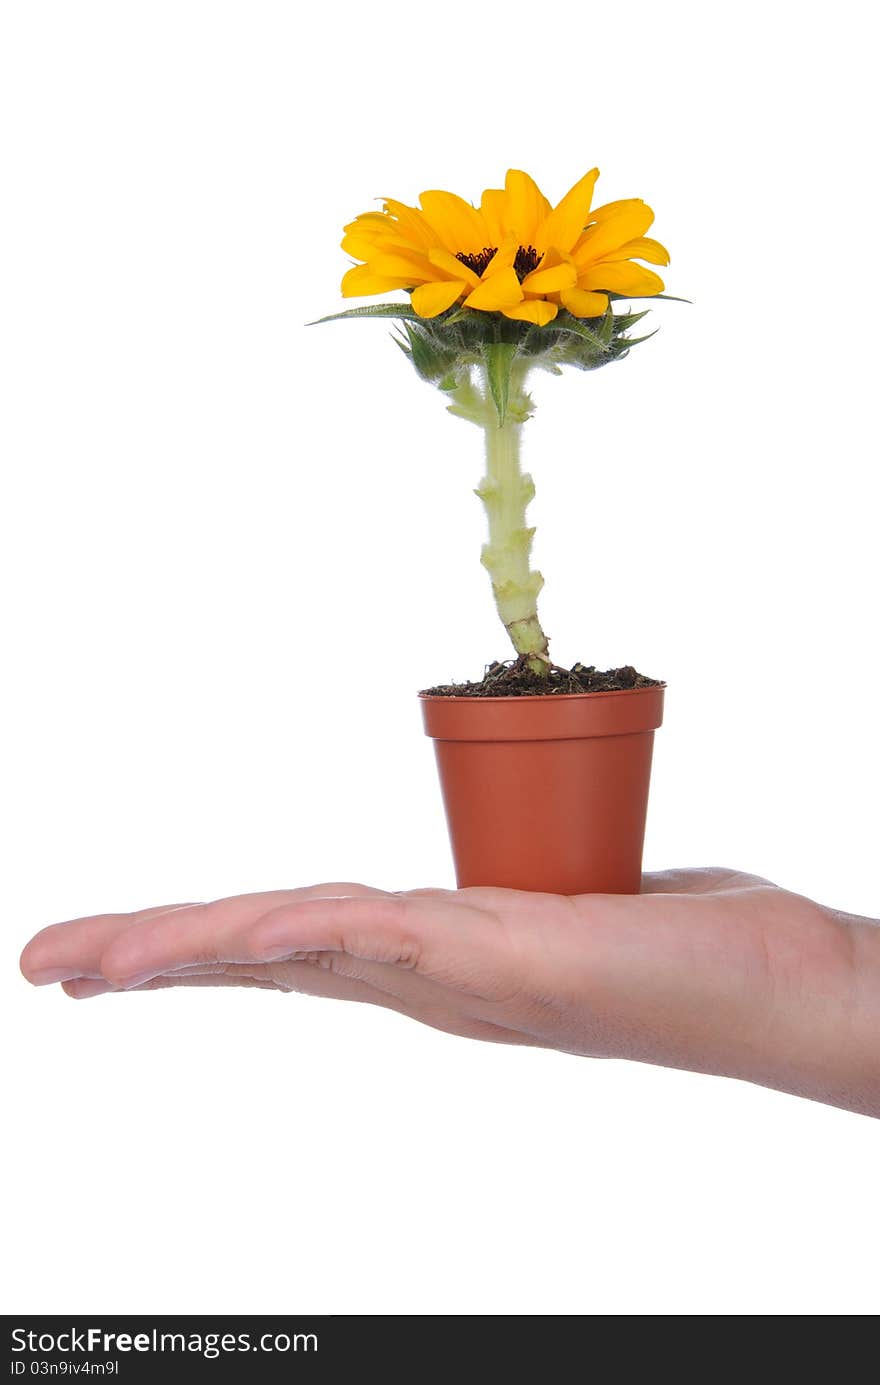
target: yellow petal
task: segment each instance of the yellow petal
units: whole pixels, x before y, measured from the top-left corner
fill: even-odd
[[[519,245],[517,238],[513,233],[507,233],[498,247],[495,254],[489,262],[483,274],[484,279],[504,269],[512,267]]]
[[[590,224],[603,222],[625,210],[630,210],[644,205],[643,199],[635,198],[617,200],[610,202],[592,210],[589,218]]]
[[[391,216],[385,218],[394,228],[395,234],[400,235],[421,248],[429,248],[440,244],[439,238],[429,225],[420,211],[394,199],[382,199]]]
[[[608,306],[608,299],[604,294],[593,292],[587,292],[578,288],[561,291],[560,298],[564,307],[574,316],[581,318],[592,318],[600,316],[605,312]]]
[[[473,290],[465,300],[465,306],[486,311],[494,311],[513,306],[523,300],[523,293],[515,271],[511,268],[506,268],[484,280]]]
[[[391,233],[401,234],[396,222],[392,218],[380,216],[375,220],[367,213],[344,227],[345,234],[365,238],[380,244]]]
[[[443,277],[435,267],[431,265],[426,257],[415,253],[398,252],[374,254],[369,261],[370,268],[379,275],[394,277],[408,276],[408,282],[413,284],[425,281],[433,281]]]
[[[395,253],[399,251],[406,253],[423,253],[423,247],[416,246],[404,239],[368,231],[356,231],[345,234],[340,247],[353,258],[366,260],[379,253]]]
[[[519,244],[525,246],[534,244],[541,223],[551,210],[549,203],[531,177],[520,170],[511,169],[507,172],[505,184],[507,195],[506,227],[517,234]]]
[[[577,283],[577,271],[573,265],[566,263],[547,268],[538,268],[526,276],[522,282],[523,292],[540,294],[555,292],[565,288],[572,287]]]
[[[576,245],[573,256],[579,265],[592,263],[636,237],[641,237],[655,219],[652,209],[640,201],[633,204],[618,211],[590,227]]]
[[[468,286],[464,281],[445,281],[426,284],[416,288],[412,294],[412,305],[418,315],[425,318],[436,317],[452,305]]]
[[[352,231],[365,229],[369,224],[375,227],[379,227],[392,224],[391,219],[381,212],[367,212],[357,216],[355,220],[345,225],[344,231]]]
[[[480,281],[479,276],[470,268],[449,252],[442,249],[432,249],[427,253],[430,264],[454,279],[465,279],[470,286],[476,286]]]
[[[350,233],[345,235],[340,244],[342,250],[354,259],[367,260],[376,252],[376,239],[355,233]]]
[[[486,227],[490,245],[499,245],[504,238],[506,230],[504,222],[504,214],[507,204],[507,195],[505,191],[500,189],[488,189],[483,192],[480,206],[480,210]]]
[[[669,264],[670,258],[669,253],[663,245],[657,241],[646,237],[639,237],[628,242],[615,251],[608,254],[605,260],[630,259],[638,259],[665,266]]]
[[[556,304],[543,299],[537,299],[524,302],[513,307],[502,309],[504,316],[512,319],[531,322],[540,326],[545,325],[554,319],[559,309]]]
[[[563,251],[571,250],[589,220],[589,212],[594,186],[600,172],[595,167],[574,185],[548,217],[538,231],[535,245],[539,252],[545,250],[552,245]]]
[[[356,258],[366,259],[378,250],[403,249],[409,251],[422,252],[425,247],[420,239],[408,238],[406,232],[396,219],[382,213],[366,213],[346,226],[341,248]]]
[[[487,231],[479,212],[456,194],[437,190],[430,190],[419,194],[425,218],[438,237],[443,246],[454,254],[458,252],[472,253],[481,249],[487,244]]]
[[[581,274],[578,280],[578,287],[587,290],[606,290],[632,296],[649,296],[662,292],[664,288],[664,281],[653,271],[631,261],[603,261]]]
[[[343,277],[341,285],[342,296],[347,297],[380,294],[399,288],[408,288],[412,282],[411,278],[390,277],[377,275],[369,265],[360,265],[349,269]]]

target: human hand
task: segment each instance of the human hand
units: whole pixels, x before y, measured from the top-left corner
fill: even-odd
[[[835,913],[756,877],[719,869],[668,872],[645,877],[641,896],[553,896],[490,888],[386,892],[355,884],[329,884],[121,914],[91,916],[43,929],[24,949],[23,974],[36,985],[58,982],[72,998],[181,986],[244,985],[379,1004],[456,1035],[539,1046],[587,1056],[622,1058],[739,1077],[880,1116],[880,932],[869,921]]]

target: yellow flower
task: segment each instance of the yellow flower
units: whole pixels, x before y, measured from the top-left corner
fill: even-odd
[[[363,213],[346,227],[342,247],[358,263],[342,279],[343,297],[359,297],[406,288],[418,316],[432,319],[459,302],[466,307],[540,325],[553,321],[561,306],[578,319],[600,317],[608,307],[607,292],[634,297],[654,296],[664,290],[664,280],[636,260],[666,266],[670,258],[662,244],[645,236],[654,219],[652,210],[640,199],[618,200],[591,211],[593,189],[599,174],[594,168],[577,182],[554,209],[529,175],[519,170],[508,170],[504,189],[486,189],[478,209],[452,193],[436,190],[421,193],[419,208],[383,198],[383,211]]]

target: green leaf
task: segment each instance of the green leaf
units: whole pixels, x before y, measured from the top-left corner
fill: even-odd
[[[682,297],[661,293],[650,295],[643,295],[623,294],[611,291],[606,291],[609,299],[617,301],[625,299],[645,301],[651,299],[661,299],[667,301],[675,301],[692,305],[692,301]]]
[[[616,327],[615,316],[609,304],[604,315],[599,321],[596,334],[603,346],[609,346],[613,339]]]
[[[613,359],[615,346],[614,339],[614,316],[601,318],[599,328],[591,326],[567,313],[558,315],[553,324],[554,329],[569,336],[568,343],[563,340],[561,358],[565,362],[574,364],[582,368],[595,368]],[[571,341],[571,337],[577,338],[578,345]]]
[[[636,345],[648,340],[658,333],[659,327],[653,331],[637,338],[621,338],[621,341],[627,350]]]
[[[622,314],[615,314],[615,333],[619,334],[626,331],[651,312],[649,308],[636,313]]]
[[[425,380],[433,383],[447,373],[450,364],[448,354],[436,348],[424,330],[411,325],[409,321],[404,321],[404,327],[409,343],[412,362],[419,375]]]
[[[587,325],[587,321],[594,321],[598,319],[580,319],[565,311],[559,313],[552,323],[551,330],[570,332],[582,338],[595,342],[599,342],[598,334],[596,329]]]
[[[506,342],[483,343],[483,354],[487,370],[487,378],[498,417],[499,427],[504,424],[507,412],[510,384],[511,367],[518,348],[516,343]]]
[[[323,317],[304,325],[319,325],[330,321],[354,318],[393,318],[415,320],[420,320],[410,304],[375,304],[360,307]]]

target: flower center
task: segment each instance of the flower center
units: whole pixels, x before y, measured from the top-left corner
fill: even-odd
[[[457,253],[456,258],[480,277],[497,251],[497,247],[484,247],[481,251],[472,253]]]
[[[528,274],[535,270],[542,257],[532,245],[527,247],[519,246],[514,260],[513,267],[521,284]]]
[[[532,245],[527,247],[519,246],[513,261],[513,267],[520,283],[538,266],[542,257]],[[481,277],[496,253],[498,247],[484,247],[478,252],[457,254],[456,258],[475,273]]]

